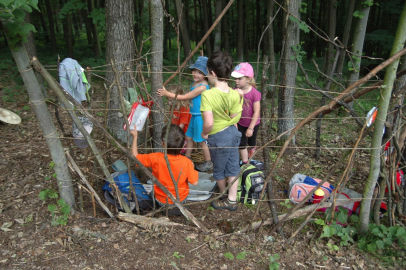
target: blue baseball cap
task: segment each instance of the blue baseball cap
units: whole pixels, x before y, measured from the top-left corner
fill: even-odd
[[[200,71],[201,71],[206,77],[208,72],[207,69],[207,64],[208,58],[204,56],[199,56],[196,60],[196,62],[190,66],[188,67],[191,69],[196,69]]]

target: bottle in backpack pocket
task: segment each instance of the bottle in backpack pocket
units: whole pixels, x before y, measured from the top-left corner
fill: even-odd
[[[324,197],[325,195],[324,191],[320,188],[319,188],[314,192],[313,197],[313,204],[317,204],[321,202],[321,201]]]

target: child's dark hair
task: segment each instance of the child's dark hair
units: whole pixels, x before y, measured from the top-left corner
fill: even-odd
[[[214,72],[220,81],[228,80],[231,74],[232,68],[233,68],[232,59],[227,52],[217,51],[212,54],[212,55],[208,60],[207,64],[207,68],[209,72],[212,71]]]
[[[168,134],[166,146],[167,146],[167,153],[172,155],[176,155],[180,154],[181,151],[184,144],[185,136],[182,129],[178,126],[173,124],[171,124],[169,130],[169,134]],[[162,140],[164,141],[166,134],[166,128],[165,126],[162,135]]]

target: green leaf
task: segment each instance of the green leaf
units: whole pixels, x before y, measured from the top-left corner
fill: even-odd
[[[243,260],[246,258],[247,254],[248,253],[244,251],[242,252],[241,252],[236,255],[236,259]]]
[[[224,257],[230,260],[234,260],[234,255],[230,252],[226,252],[225,254],[224,252]]]
[[[364,15],[361,11],[357,10],[356,9],[353,13],[353,17],[361,19],[365,16]]]
[[[56,212],[57,208],[58,207],[54,204],[49,204],[48,206],[48,210],[52,213]]]
[[[322,219],[316,219],[314,222],[319,225],[325,226],[326,225],[324,220]]]
[[[43,190],[41,191],[40,191],[39,195],[39,199],[45,201],[47,198],[47,190]]]
[[[173,258],[174,257],[178,259],[186,257],[185,256],[181,254],[177,251],[176,250],[173,254]]]

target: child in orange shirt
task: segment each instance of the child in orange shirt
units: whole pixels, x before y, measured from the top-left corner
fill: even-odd
[[[189,188],[188,183],[196,185],[198,181],[198,172],[194,168],[193,162],[188,158],[180,154],[181,148],[184,144],[185,136],[180,127],[175,125],[171,124],[166,145],[163,143],[167,150],[167,155],[173,176],[177,182],[178,193],[180,202],[185,200],[189,193]],[[158,181],[164,185],[176,199],[176,191],[165,160],[164,153],[160,152],[145,154],[139,154],[137,146],[137,133],[136,127],[130,131],[133,137],[132,148],[131,148],[133,156],[137,158],[144,166],[152,169],[152,173]],[[154,195],[157,202],[160,206],[169,205],[173,204],[172,200],[156,185],[154,185]],[[164,141],[166,131],[165,127],[161,138]]]

